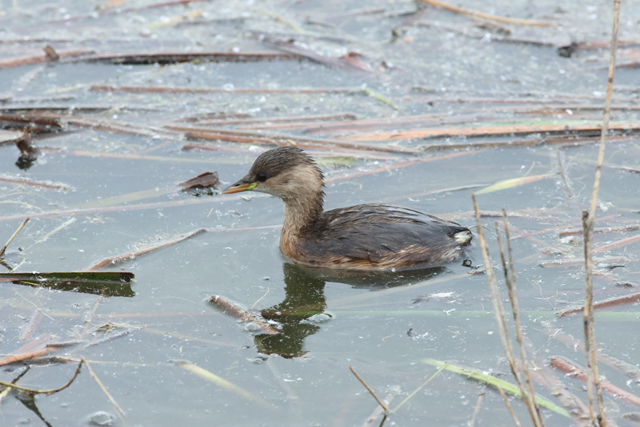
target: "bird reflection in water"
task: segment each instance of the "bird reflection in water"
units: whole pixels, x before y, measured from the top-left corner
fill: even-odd
[[[331,317],[325,311],[327,307],[324,292],[325,282],[336,282],[348,284],[355,288],[366,288],[372,291],[423,282],[449,271],[446,267],[433,267],[417,270],[394,272],[338,271],[327,269],[313,268],[286,263],[283,266],[285,286],[285,297],[282,302],[269,308],[261,310],[261,314],[265,319],[279,322],[281,326],[280,333],[275,335],[262,334],[255,336],[255,341],[258,351],[265,354],[278,354],[286,358],[292,358],[304,355],[304,338],[316,333],[320,329],[319,325]]]

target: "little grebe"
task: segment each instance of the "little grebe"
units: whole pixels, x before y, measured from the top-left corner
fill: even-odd
[[[460,259],[463,247],[470,244],[473,235],[468,229],[457,224],[407,208],[378,204],[364,204],[323,212],[323,175],[314,162],[303,150],[295,147],[281,147],[263,153],[258,157],[245,177],[225,189],[223,193],[228,194],[252,190],[267,193],[282,199],[285,205],[285,215],[280,242],[280,251],[295,263],[312,266],[342,269],[372,270],[411,269],[451,262]]]

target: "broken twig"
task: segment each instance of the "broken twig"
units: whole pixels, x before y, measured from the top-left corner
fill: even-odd
[[[43,394],[48,395],[53,394],[62,390],[70,386],[80,372],[81,365],[87,361],[83,359],[79,363],[73,375],[67,383],[60,387],[55,389],[41,390],[37,389],[33,389],[24,387],[11,383],[0,381],[0,385],[8,387],[19,390],[26,393],[31,396],[34,396],[38,394]]]

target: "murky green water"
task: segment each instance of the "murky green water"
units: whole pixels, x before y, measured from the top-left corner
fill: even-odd
[[[83,355],[126,416],[119,415],[85,367],[67,390],[33,399],[13,391],[0,401],[0,425],[85,425],[99,411],[116,426],[214,425],[362,426],[378,405],[348,369],[351,365],[381,398],[396,390],[392,409],[438,370],[423,360],[431,358],[493,374],[513,383],[500,343],[485,276],[459,263],[412,273],[352,274],[296,267],[280,254],[278,244],[283,211],[281,200],[247,192],[244,197],[180,191],[175,185],[206,171],[216,171],[224,184],[237,181],[266,146],[188,139],[178,130],[174,138],[134,135],[114,130],[113,125],[126,123],[153,130],[168,125],[199,125],[178,119],[212,112],[283,118],[353,112],[361,119],[433,114],[470,119],[444,127],[497,126],[509,121],[593,120],[588,111],[565,112],[571,105],[601,102],[593,94],[604,89],[603,60],[585,54],[561,59],[552,47],[482,41],[431,27],[411,26],[403,39],[389,44],[390,29],[405,19],[387,15],[413,9],[413,2],[388,2],[366,6],[384,8],[385,15],[360,13],[348,18],[339,16],[348,6],[307,2],[293,4],[227,5],[206,2],[44,25],[45,20],[89,12],[72,4],[37,18],[24,13],[31,5],[18,3],[19,10],[3,5],[6,44],[0,45],[7,57],[35,55],[44,43],[17,41],[28,25],[43,24],[28,37],[71,40],[50,43],[59,51],[83,47],[105,52],[258,51],[267,48],[244,33],[253,30],[296,34],[257,9],[268,10],[302,25],[306,16],[334,24],[334,29],[306,23],[304,30],[359,40],[334,44],[311,38],[310,47],[337,55],[359,50],[377,73],[367,78],[304,59],[250,63],[193,63],[137,66],[78,63],[43,64],[0,69],[0,92],[8,97],[0,109],[49,105],[75,107],[75,115],[109,123],[111,130],[69,126],[65,132],[33,136],[41,155],[27,163],[13,145],[0,145],[0,243],[4,243],[26,216],[32,218],[7,250],[0,272],[79,272],[98,262],[201,229],[208,231],[101,271],[134,272],[130,296],[108,296],[0,282],[0,350],[5,355],[43,349],[46,343],[80,341],[51,355],[65,357],[27,365],[18,363],[0,368],[0,380],[9,382],[24,372],[17,384],[38,389],[58,388],[70,378]],[[539,139],[538,146],[421,151],[425,145],[469,142],[463,138],[415,139],[368,143],[371,151],[349,151],[338,148],[310,148],[327,176],[326,209],[371,201],[398,204],[473,226],[471,192],[503,180],[546,175],[530,183],[477,196],[481,211],[509,210],[523,325],[538,366],[557,354],[584,365],[584,355],[549,335],[559,330],[583,342],[581,315],[556,318],[556,313],[583,300],[584,276],[582,265],[545,268],[540,263],[581,258],[581,238],[561,239],[557,232],[580,227],[580,214],[590,201],[597,150],[595,144],[551,143],[548,135],[475,138],[474,143]],[[498,391],[446,371],[435,378],[384,424],[398,425],[514,425]],[[617,167],[640,169],[640,147],[633,133],[607,146],[596,227],[628,227],[640,224],[640,175]],[[637,304],[599,311],[596,334],[602,353],[638,366]],[[594,280],[596,301],[636,291],[616,284],[640,282],[639,245],[637,241],[596,253],[596,257],[624,257],[601,266]],[[242,93],[192,94],[99,92],[90,90],[91,84],[196,88],[352,88],[353,93]],[[510,9],[512,16],[565,22],[545,35],[583,34],[585,22],[593,25],[592,39],[604,39],[609,19],[593,20],[581,10],[554,13],[554,5]],[[270,321],[281,333],[270,337],[236,322],[209,303],[212,294],[220,295]],[[202,19],[245,17],[244,23],[152,27],[155,22],[203,10]],[[632,425],[623,415],[639,409],[610,395],[604,395],[609,417],[620,425]],[[615,120],[637,124],[637,91],[616,92],[628,110],[614,112]],[[638,383],[607,365],[600,366],[607,380],[633,394]],[[595,235],[594,249],[638,235],[636,229]],[[305,133],[303,128],[272,130],[298,137],[340,139],[358,132]],[[434,10],[423,19],[476,28],[467,19]],[[565,105],[557,115],[516,114],[517,107],[535,109],[550,103]],[[63,184],[67,191],[7,182],[2,176]],[[621,88],[638,88],[638,74],[622,69],[616,78]],[[483,218],[496,266],[499,260],[492,216]],[[556,372],[574,394],[586,401],[583,382]],[[543,409],[547,426],[565,426],[572,422],[565,416]],[[363,83],[398,107],[401,111],[359,90]],[[468,252],[474,266],[483,265],[477,242]],[[524,405],[511,401],[523,424],[529,423]],[[220,147],[216,151],[182,149],[188,143]],[[472,102],[472,98],[520,99],[520,102]],[[374,151],[376,147],[415,150],[416,154]],[[560,406],[549,390],[537,384],[539,394]],[[400,125],[394,132],[428,127]],[[484,5],[468,3],[463,6],[480,11]],[[537,96],[541,93],[556,95],[560,101]],[[398,69],[384,71],[383,59]],[[88,112],[87,106],[102,106],[105,110]],[[29,322],[39,310],[41,320]]]

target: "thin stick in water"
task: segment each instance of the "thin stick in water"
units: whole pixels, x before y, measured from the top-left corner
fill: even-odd
[[[39,307],[33,314],[28,322],[23,328],[19,335],[19,340],[24,341],[31,340],[40,322],[44,316],[43,312]]]
[[[380,406],[384,409],[386,415],[389,411],[387,405],[386,405],[379,399],[375,393],[361,377],[355,372],[354,368],[350,365],[349,364],[349,368],[354,375],[374,398]]]
[[[541,426],[535,406],[529,405],[529,397],[521,380],[519,371],[516,365],[513,347],[508,332],[504,310],[501,300],[491,258],[489,254],[488,247],[484,234],[482,223],[480,217],[480,211],[474,194],[472,198],[475,212],[478,236],[482,251],[488,281],[498,329],[500,338],[503,348],[506,357],[513,375],[517,383],[534,425],[537,427]]]
[[[599,379],[597,363],[596,352],[593,310],[592,253],[592,235],[593,223],[589,221],[589,214],[585,209],[582,214],[583,226],[586,279],[586,292],[583,314],[583,320],[585,340],[587,395],[590,419],[593,424],[598,426],[603,422],[606,426],[606,421],[603,413],[601,415],[600,423],[596,421],[593,391],[594,386],[598,395],[599,407],[600,411],[603,412],[600,392],[599,391]]]
[[[172,245],[195,236],[206,231],[205,229],[200,229],[184,234],[172,239],[164,241],[154,245],[141,249],[112,257],[107,258],[92,265],[83,271],[94,271],[113,266],[135,259],[135,258],[146,254]]]
[[[482,390],[479,394],[477,402],[470,423],[470,427],[474,427],[475,425],[475,421],[478,414],[482,405],[483,400],[485,395],[485,388],[484,386]],[[500,389],[500,391],[504,392]]]
[[[445,369],[449,366],[449,363],[445,363],[439,370],[430,377],[420,386],[415,390],[400,403],[397,407],[390,411],[390,415],[396,412],[407,402],[427,384],[443,371]]]
[[[212,295],[209,301],[213,304],[224,310],[224,313],[228,314],[245,323],[254,323],[262,333],[273,335],[280,333],[278,331],[265,322],[222,297],[218,295]]]
[[[3,366],[18,362],[19,362],[50,353],[58,349],[57,347],[49,347],[47,348],[17,355],[11,355],[4,358],[0,360],[0,366]]]
[[[519,349],[526,384],[528,393],[524,396],[527,400],[532,412],[536,414],[540,425],[544,426],[544,422],[537,405],[535,401],[535,393],[527,365],[526,353],[524,349],[522,329],[520,321],[520,316],[516,284],[516,279],[511,247],[506,210],[503,208],[503,223],[508,254],[508,261],[507,263],[502,245],[498,224],[496,221],[497,238],[505,277],[505,281],[507,286],[514,319],[514,325],[516,332],[516,337]]]
[[[34,243],[26,249],[27,251],[37,244],[39,244],[47,241],[50,237],[69,226],[78,220],[74,217],[73,217],[69,219],[69,220],[57,227],[46,235]]]
[[[640,293],[634,293],[632,294],[626,295],[618,297],[609,298],[605,300],[600,301],[596,303],[592,303],[592,308],[591,310],[607,308],[627,304],[632,304],[640,301]],[[558,317],[563,317],[567,315],[580,312],[584,312],[584,307],[578,307],[576,308],[571,308],[560,312]]]
[[[640,381],[640,368],[632,364],[618,358],[599,352],[598,355],[598,360],[603,363],[617,370],[623,374],[635,380]],[[584,352],[584,345],[576,340],[570,335],[564,333],[560,330],[554,330],[548,327],[544,332],[552,338],[564,344],[569,348],[578,351]]]
[[[27,185],[40,187],[49,189],[66,191],[70,189],[70,187],[66,185],[62,184],[51,183],[38,181],[25,178],[5,176],[0,176],[0,182],[6,182],[13,183],[21,185]]]
[[[449,5],[436,0],[420,0],[425,3],[445,9],[453,12],[471,16],[477,18],[486,19],[506,23],[533,26],[551,26],[552,24],[546,22],[522,19],[518,19],[493,15],[452,6]]]
[[[118,412],[124,417],[126,417],[126,414],[111,395],[106,389],[100,380],[92,369],[87,359],[83,356],[81,360],[86,366],[88,370],[90,375],[96,382]]]
[[[620,240],[597,248],[591,251],[594,253],[599,253],[608,251],[612,249],[628,245],[635,242],[640,241],[640,235],[636,235],[631,237]]]
[[[2,248],[0,248],[0,256],[1,258],[4,254],[8,246],[14,239],[26,224],[29,220],[27,217],[13,234]]]
[[[366,420],[361,427],[370,427],[374,426],[374,422],[379,418],[383,416],[381,423],[376,425],[380,426],[384,425],[384,421],[386,420],[387,414],[385,414],[381,406],[377,406],[373,412]],[[395,397],[399,392],[399,387],[393,387],[387,395],[382,401],[388,406]]]
[[[640,225],[629,225],[631,226],[612,227],[594,228],[593,233],[615,233],[633,231],[640,229]],[[576,235],[582,236],[583,232],[582,228],[579,229],[567,230],[558,233],[559,238]]]
[[[501,387],[497,387],[500,393],[504,400],[506,406],[513,419],[516,426],[517,427],[521,427],[521,424],[511,406],[505,393]]]
[[[585,342],[585,350],[587,358],[587,365],[594,371],[588,375],[592,376],[597,396],[599,411],[599,423],[602,427],[607,425],[604,412],[604,406],[600,389],[600,381],[598,373],[595,333],[594,329],[593,308],[592,263],[591,259],[593,246],[592,233],[594,225],[602,167],[604,160],[604,156],[609,129],[609,123],[611,108],[617,48],[620,8],[620,0],[614,0],[613,27],[611,41],[610,58],[603,120],[600,145],[590,208],[589,212],[583,211],[585,259],[586,279],[587,285],[584,314]],[[590,397],[589,402],[590,415],[592,422],[595,422],[592,399]],[[588,387],[588,392],[592,391],[590,381]]]
[[[41,390],[28,388],[16,385],[16,384],[0,381],[0,385],[15,389],[20,390],[32,396],[39,394],[44,394],[48,395],[53,394],[62,390],[70,386],[75,379],[79,373],[82,364],[87,361],[83,359],[79,363],[72,377],[67,383],[60,387],[55,389]]]
[[[588,376],[587,372],[564,359],[556,356],[553,356],[550,361],[551,366],[580,380],[585,382],[588,380]],[[640,397],[632,394],[625,390],[621,389],[606,381],[601,381],[602,389],[619,398],[637,407],[640,407]]]

